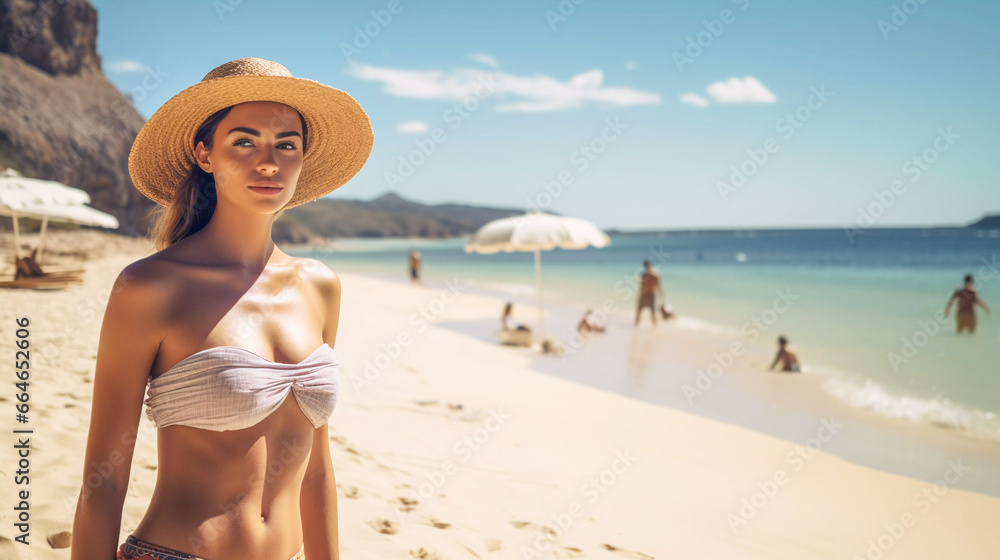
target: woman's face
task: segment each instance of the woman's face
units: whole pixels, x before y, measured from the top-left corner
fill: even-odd
[[[201,141],[194,149],[200,168],[214,175],[218,204],[231,204],[261,213],[273,213],[284,207],[294,194],[303,161],[303,133],[299,114],[289,106],[274,102],[251,102],[235,105],[219,123],[214,133],[212,149],[207,149]]]

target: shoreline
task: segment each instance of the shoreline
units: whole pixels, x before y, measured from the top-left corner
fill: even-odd
[[[1000,451],[1000,440],[975,432],[904,418],[892,417],[868,407],[856,407],[825,388],[825,384],[838,379],[822,371],[791,376],[765,370],[771,356],[762,344],[746,344],[747,355],[732,360],[717,380],[702,373],[719,360],[710,357],[724,354],[730,339],[699,331],[703,326],[697,317],[680,316],[657,327],[665,337],[640,339],[651,328],[645,314],[630,344],[604,344],[604,334],[589,339],[603,347],[589,353],[577,348],[582,357],[566,365],[544,355],[534,355],[530,366],[536,371],[659,406],[750,429],[794,443],[804,443],[811,434],[799,427],[824,418],[835,418],[846,423],[849,437],[836,439],[825,450],[853,463],[930,482],[956,457],[968,460],[973,470],[958,483],[959,488],[1000,498]],[[672,384],[668,397],[652,397],[598,378],[582,380],[574,365],[593,369],[606,364],[604,371],[625,366],[608,355],[630,353],[629,361],[637,361],[636,348],[649,344],[665,346],[658,354],[669,360],[665,372],[654,372],[654,365],[646,367],[642,375],[661,375]],[[565,344],[577,312],[588,305],[567,295],[546,293],[545,330],[552,336],[556,326],[564,327],[555,338]],[[531,297],[515,297],[515,321],[535,326],[537,317]],[[481,341],[494,342],[489,321],[481,325],[454,325],[455,330],[470,332]],[[631,330],[631,309],[624,309],[608,323],[609,329]],[[408,287],[406,278],[393,279],[378,272],[363,272],[352,269],[349,273]],[[506,298],[498,289],[475,287],[475,293],[492,298]],[[684,320],[694,320],[695,329],[680,326]]]

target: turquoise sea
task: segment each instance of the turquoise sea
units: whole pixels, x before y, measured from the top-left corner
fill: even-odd
[[[587,306],[594,309],[608,326],[608,335],[598,344],[631,356],[629,360],[585,359],[539,362],[541,370],[666,406],[685,408],[681,385],[693,382],[693,374],[669,374],[657,365],[673,359],[656,338],[637,338],[636,332],[649,328],[649,316],[644,314],[641,329],[632,329],[636,281],[643,259],[650,259],[662,276],[667,301],[678,315],[674,326],[697,332],[721,350],[737,340],[770,358],[778,335],[784,334],[822,390],[853,407],[941,429],[956,430],[1000,443],[1000,231],[957,228],[871,229],[850,236],[843,230],[699,231],[612,235],[612,244],[604,249],[555,250],[542,253],[543,292],[547,311],[546,331],[560,341],[570,343],[575,323]],[[470,254],[463,251],[465,240],[339,240],[310,254],[337,269],[407,282],[407,250],[417,248],[423,256],[423,276],[430,287],[458,278],[480,291],[515,301],[519,320],[534,324],[536,296],[533,253]],[[978,331],[972,336],[955,334],[953,315],[944,320],[941,313],[950,294],[961,285],[964,274],[973,274],[982,299],[992,308],[992,315],[978,311]],[[746,408],[719,405],[699,412],[746,426]],[[499,324],[499,309],[496,324],[457,326],[488,339]],[[636,363],[636,347],[651,346]],[[792,440],[796,434],[761,428]]]

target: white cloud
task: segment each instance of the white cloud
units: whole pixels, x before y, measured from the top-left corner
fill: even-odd
[[[680,101],[687,104],[693,105],[704,108],[709,106],[708,100],[697,94],[692,92],[693,93],[685,93],[680,96]]]
[[[489,66],[495,69],[499,69],[499,64],[496,58],[489,55],[483,54],[475,54],[468,57],[485,65]]]
[[[751,75],[741,80],[735,77],[725,81],[714,82],[705,89],[711,97],[718,103],[776,103],[776,96]]]
[[[144,71],[144,67],[139,61],[129,60],[120,60],[111,62],[105,65],[106,69],[113,72],[140,72]]]
[[[501,98],[513,97],[513,102],[497,106],[496,111],[521,112],[553,111],[580,108],[587,102],[618,106],[661,103],[659,94],[623,87],[604,87],[604,73],[597,69],[578,74],[565,81],[544,75],[517,75],[473,69],[439,70],[412,70],[378,67],[357,63],[349,68],[350,74],[362,80],[382,82],[384,92],[397,97],[450,100],[463,100],[478,92],[480,98],[497,95]]]
[[[405,134],[416,134],[428,132],[430,129],[429,125],[421,121],[409,121],[399,125],[397,128],[397,132]]]
[[[625,68],[629,70],[634,70],[637,68],[637,64],[635,62],[631,61],[627,61],[625,64]]]

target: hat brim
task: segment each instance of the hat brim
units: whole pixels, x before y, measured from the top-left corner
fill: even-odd
[[[194,137],[199,126],[219,109],[245,102],[268,101],[283,103],[297,110],[304,118],[308,128],[307,145],[295,193],[284,208],[297,206],[330,193],[350,180],[363,166],[371,152],[374,134],[368,116],[355,99],[341,90],[304,78],[277,76],[233,76],[200,82],[180,92],[161,106],[147,121],[137,135],[128,158],[129,173],[136,188],[149,198],[162,205],[169,205],[175,193],[196,163],[194,156]]]

